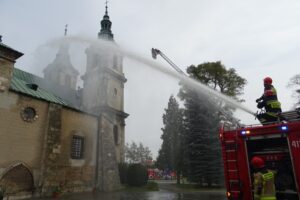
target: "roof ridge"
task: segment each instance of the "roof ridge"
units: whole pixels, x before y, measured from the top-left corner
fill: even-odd
[[[29,79],[37,78],[38,79],[42,80],[43,78],[39,76],[29,72],[22,70],[18,68],[14,68],[13,72],[13,76],[19,77],[18,78],[23,80],[26,81]]]

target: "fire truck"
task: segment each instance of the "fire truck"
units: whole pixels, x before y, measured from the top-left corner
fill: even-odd
[[[294,111],[285,112],[281,113],[281,118],[285,121],[266,125],[259,125],[243,126],[235,128],[225,123],[221,126],[219,134],[222,148],[222,153],[225,179],[225,183],[227,190],[227,196],[228,200],[253,200],[253,177],[254,169],[250,166],[250,161],[253,156],[261,156],[265,161],[267,168],[275,171],[275,184],[277,200],[299,200],[300,194],[299,190],[300,182],[300,109]]]
[[[220,130],[220,139],[221,143],[225,177],[225,181],[227,189],[227,198],[230,200],[253,200],[253,180],[252,176],[254,171],[249,164],[252,156],[261,156],[266,162],[266,168],[276,171],[275,182],[277,200],[299,200],[300,194],[299,190],[300,184],[300,108],[294,111],[284,112],[280,114],[280,122],[275,124],[245,126],[237,128],[232,128],[232,126],[224,123]],[[159,55],[164,59],[179,73],[185,75],[183,71],[162,52],[158,49],[152,48],[151,53],[154,60]]]

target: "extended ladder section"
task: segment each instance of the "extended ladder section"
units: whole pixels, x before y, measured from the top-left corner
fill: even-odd
[[[280,116],[281,120],[289,122],[296,121],[300,121],[300,108],[297,109],[292,111],[289,111],[280,113]]]
[[[158,49],[152,48],[151,51],[153,59],[156,59],[157,57],[157,55],[159,55],[171,65],[175,70],[181,74],[185,75],[186,77],[186,74],[171,60],[163,53]]]
[[[240,195],[241,185],[240,177],[239,176],[238,157],[237,148],[238,150],[237,135],[233,138],[228,139],[227,140],[225,134],[224,137],[224,149],[225,147],[223,154],[224,158],[225,172],[227,177],[228,185],[228,192],[230,192],[230,193],[226,195],[230,195],[232,199],[233,198],[236,197],[237,199]]]

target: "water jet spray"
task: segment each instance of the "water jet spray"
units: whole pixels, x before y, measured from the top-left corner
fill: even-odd
[[[101,49],[105,49],[116,53],[120,53],[125,56],[129,58],[144,64],[173,78],[176,78],[180,80],[184,83],[193,88],[198,92],[207,96],[212,95],[222,100],[231,106],[241,110],[254,116],[255,116],[255,113],[241,104],[237,101],[219,92],[214,90],[207,86],[187,76],[183,73],[178,73],[165,67],[164,65],[157,63],[149,59],[139,55],[136,53],[127,50],[119,46],[112,42],[99,39],[90,39],[85,37],[73,36],[68,36],[70,37],[57,39],[52,41],[52,43],[60,43],[62,39],[72,42],[82,43],[95,46]]]
[[[177,65],[166,56],[163,52],[158,49],[154,48],[152,48],[151,51],[153,59],[156,59],[157,57],[157,55],[159,55],[165,60],[178,72],[182,75],[183,75],[188,78],[189,78]],[[251,111],[250,115],[251,114],[255,116],[257,115],[255,113]],[[223,94],[221,93],[216,91],[216,90],[212,90],[220,94]],[[222,111],[223,114],[226,114],[224,113],[226,112]],[[202,86],[203,84],[199,82]],[[224,100],[223,97],[222,99]]]

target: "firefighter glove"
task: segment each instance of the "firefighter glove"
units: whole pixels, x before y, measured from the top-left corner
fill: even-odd
[[[264,107],[264,103],[263,102],[260,102],[257,104],[257,108],[262,109]]]

